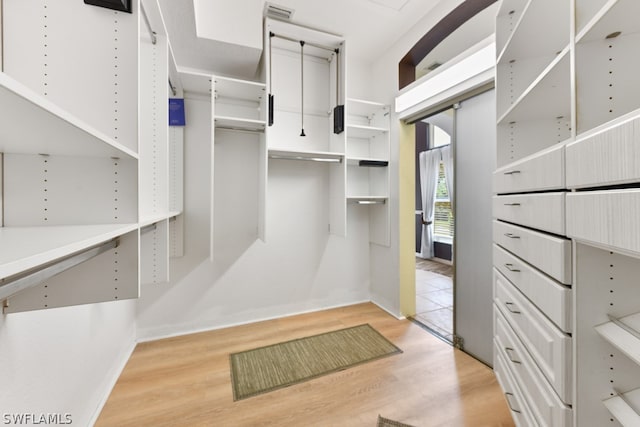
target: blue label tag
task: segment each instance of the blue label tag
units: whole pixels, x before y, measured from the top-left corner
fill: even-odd
[[[180,98],[169,98],[169,126],[185,126],[185,120],[184,99]]]

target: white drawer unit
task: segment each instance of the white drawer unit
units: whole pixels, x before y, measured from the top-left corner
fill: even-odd
[[[498,381],[504,393],[507,404],[511,410],[511,414],[517,427],[528,427],[537,425],[531,412],[520,390],[517,386],[515,380],[507,362],[496,344],[494,346],[494,371]]]
[[[563,284],[571,284],[572,271],[571,254],[571,244],[569,240],[538,232],[510,224],[498,221],[493,221],[493,238],[494,242],[546,273]]]
[[[541,374],[536,364],[527,352],[499,310],[494,310],[495,339],[496,351],[502,354],[511,370],[514,378],[520,389],[523,396],[535,419],[540,426],[557,427],[567,427],[572,426],[572,409],[563,403],[550,385]]]
[[[494,279],[494,290],[495,304],[515,331],[536,364],[562,400],[569,405],[572,401],[571,363],[572,345],[571,337],[563,333],[551,322],[500,274],[495,274]]]
[[[551,193],[498,196],[493,196],[493,214],[494,218],[548,232],[560,235],[565,235],[565,192],[553,192]]]
[[[501,194],[561,189],[565,187],[564,176],[564,145],[557,145],[553,147],[501,168],[495,171],[493,175],[493,189],[495,193]]]
[[[572,332],[572,289],[560,284],[498,246],[494,245],[493,255],[495,268],[530,300],[553,322],[562,330],[566,332]]]
[[[640,181],[640,109],[582,135],[574,142],[566,146],[566,179],[568,188],[595,187]]]
[[[640,252],[640,216],[631,213],[640,212],[640,189],[628,189],[624,190],[593,191],[572,193],[567,195],[567,235],[578,240],[601,247],[633,256],[638,256]]]

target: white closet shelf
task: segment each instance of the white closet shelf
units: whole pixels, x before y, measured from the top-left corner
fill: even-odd
[[[258,102],[265,96],[266,90],[266,85],[263,83],[241,80],[217,76],[213,77],[215,85],[215,97],[230,98]]]
[[[634,427],[640,425],[640,414],[631,406],[632,402],[637,407],[639,407],[638,403],[640,403],[640,389],[636,389],[625,393],[620,393],[617,395],[603,401],[603,403],[609,411],[618,421],[621,424],[625,427]]]
[[[103,224],[99,225],[51,226],[21,227],[0,227],[0,240],[2,244],[0,248],[0,279],[9,277],[43,265],[107,241],[137,229],[139,224]]]
[[[218,128],[237,130],[260,131],[264,131],[267,123],[263,120],[258,120],[242,118],[222,116],[214,116],[215,127]]]
[[[22,154],[42,154],[81,157],[119,157],[138,158],[136,153],[62,109],[53,103],[22,85],[5,74],[0,72],[0,141],[0,152]]]
[[[388,111],[389,107],[385,104],[380,103],[376,102],[358,99],[351,98],[347,98],[348,110],[348,114],[351,115],[367,117],[374,113],[378,111],[384,110]]]
[[[271,159],[301,160],[334,163],[342,163],[345,157],[343,153],[326,152],[318,151],[301,151],[281,150],[269,149],[268,154]]]
[[[556,4],[556,0],[537,0],[528,2],[515,27],[498,57],[498,63],[521,59],[524,53],[528,58],[551,55],[565,48],[569,42],[569,33],[563,24],[569,20],[569,2],[560,3]],[[539,22],[546,22],[545,29],[541,31]],[[553,3],[553,13],[549,14],[550,3]],[[535,39],[535,43],[531,43],[531,39]]]
[[[368,138],[373,137],[384,134],[389,131],[389,129],[380,127],[362,125],[352,124],[347,124],[347,136],[355,138]]]
[[[637,33],[640,29],[640,23],[638,19],[640,15],[640,3],[636,0],[609,0],[579,33],[576,37],[576,43],[584,43],[599,40],[603,40],[609,35],[616,32],[621,32],[623,36],[629,33]]]
[[[594,327],[600,336],[640,366],[640,312],[617,319],[610,317],[611,321]]]
[[[571,113],[570,97],[570,62],[569,47],[567,46],[532,83],[508,110],[498,120],[498,125],[521,121],[530,121],[542,119],[554,119],[558,117],[569,117]]]
[[[210,96],[212,91],[212,87],[213,75],[201,71],[178,67],[178,71],[182,87],[184,92],[190,92]]]

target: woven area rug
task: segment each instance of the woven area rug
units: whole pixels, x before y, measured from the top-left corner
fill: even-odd
[[[390,342],[368,324],[352,327],[237,353],[230,354],[231,376],[234,400],[239,400],[281,388],[377,359],[401,353],[400,349]]]
[[[453,266],[441,263],[436,261],[432,261],[427,259],[423,259],[416,257],[416,268],[422,270],[429,271],[449,277],[453,277]]]
[[[379,415],[378,418],[377,427],[413,427],[413,426],[396,421],[388,419],[385,418]]]

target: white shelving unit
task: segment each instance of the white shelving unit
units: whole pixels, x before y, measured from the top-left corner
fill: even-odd
[[[388,105],[364,100],[348,98],[346,105],[346,154],[347,170],[346,199],[348,205],[364,206],[368,209],[370,230],[370,242],[387,246],[389,245],[389,207],[388,203],[389,193],[389,158],[390,154],[389,131],[390,121]]]
[[[563,398],[564,404],[571,404],[572,426],[595,425],[626,426],[639,425],[640,415],[640,323],[637,278],[640,273],[640,243],[638,239],[640,200],[640,172],[637,143],[640,132],[640,101],[636,95],[640,90],[640,84],[635,76],[640,72],[640,4],[631,0],[573,0],[565,2],[538,2],[504,1],[497,19],[497,39],[502,45],[498,58],[498,166],[494,182],[499,201],[515,201],[546,197],[545,207],[551,203],[551,196],[566,188],[566,210],[555,216],[566,228],[558,228],[547,238],[535,224],[519,229],[519,218],[528,218],[516,207],[507,211],[501,207],[496,212],[498,221],[494,227],[494,239],[501,248],[494,253],[494,262],[500,273],[500,286],[508,290],[508,281],[527,296],[550,320],[561,319],[560,314],[573,313],[569,324],[564,320],[560,330],[569,332],[573,349],[562,365],[573,370],[571,402]],[[561,283],[551,283],[549,276],[544,279],[549,290],[543,299],[536,290],[543,284],[530,261],[545,274],[550,265],[567,265],[567,246],[561,232],[571,239],[572,276],[563,275]],[[517,41],[532,36],[523,29],[538,27],[539,42],[521,46]],[[511,75],[521,71],[515,64],[529,59],[531,74]],[[519,330],[511,325],[526,348],[532,331]],[[544,57],[553,59],[540,71],[533,72],[536,63],[543,64]],[[516,369],[502,358],[497,370]],[[534,420],[524,425],[545,424],[533,409]],[[537,405],[523,392],[520,404]],[[544,263],[537,260],[539,251],[544,254]],[[510,218],[501,218],[503,211],[510,214]],[[542,9],[529,15],[534,6]],[[526,236],[526,242],[512,240]]]

